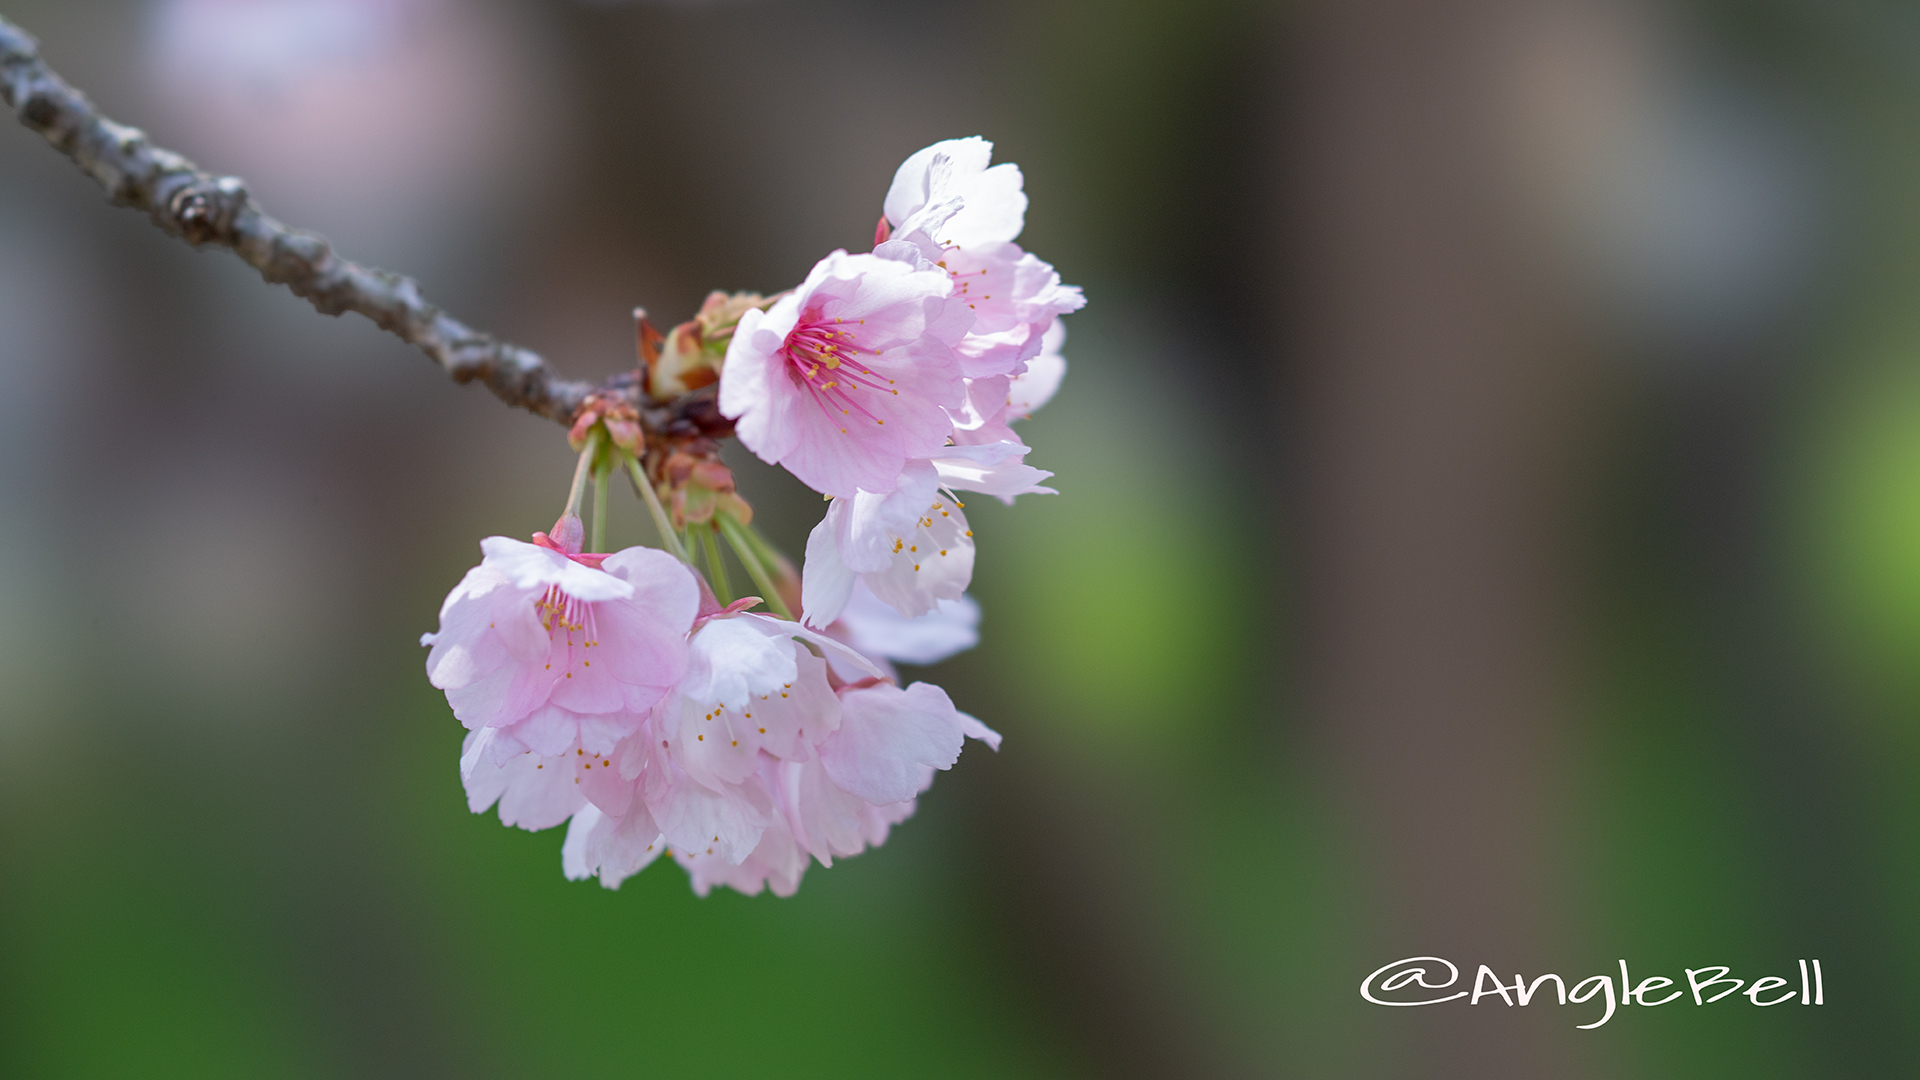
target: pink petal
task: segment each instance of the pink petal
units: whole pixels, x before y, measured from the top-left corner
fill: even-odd
[[[882,804],[910,800],[920,791],[925,768],[947,769],[957,760],[963,742],[955,709],[944,691],[928,683],[915,683],[903,690],[885,683],[842,693],[842,722],[836,734],[818,747],[826,771],[837,786],[871,803]]]

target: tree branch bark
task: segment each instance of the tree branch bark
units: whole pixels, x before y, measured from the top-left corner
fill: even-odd
[[[629,374],[602,387],[560,378],[539,355],[471,328],[423,300],[413,279],[343,259],[317,234],[290,228],[263,212],[237,177],[213,177],[177,153],[151,145],[144,134],[100,115],[86,97],[51,71],[39,57],[36,39],[0,17],[0,98],[33,130],[74,161],[106,190],[114,203],[144,211],[160,229],[197,247],[212,245],[232,251],[256,269],[267,282],[285,285],[324,314],[359,313],[427,354],[458,382],[480,381],[504,402],[567,425],[586,396],[599,390],[638,404],[637,381]],[[649,432],[667,430],[685,409],[642,409],[642,422]],[[712,422],[710,402],[689,403],[707,428]]]

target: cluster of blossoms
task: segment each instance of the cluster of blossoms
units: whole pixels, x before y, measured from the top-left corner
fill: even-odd
[[[935,143],[902,163],[887,194],[871,253],[832,252],[793,290],[774,296],[713,293],[696,317],[663,335],[640,318],[641,367],[631,396],[599,394],[581,408],[571,436],[581,454],[566,509],[550,534],[483,540],[483,557],[443,603],[426,668],[468,731],[459,767],[472,809],[532,831],[569,823],[562,860],[568,878],[596,876],[611,889],[665,852],[686,869],[701,896],[720,883],[744,893],[793,893],[811,856],[825,865],[881,842],[971,736],[997,748],[1001,738],[929,682],[901,685],[892,663],[932,664],[977,642],[978,608],[967,594],[975,548],[958,492],[981,492],[1011,503],[1017,495],[1050,491],[1011,425],[1047,402],[1064,374],[1062,317],[1085,302],[1050,266],[1017,246],[1027,202],[1016,165],[990,165],[991,144],[976,137]],[[717,450],[728,434],[831,500],[808,541],[801,573],[760,535]],[[666,545],[603,552],[607,478],[627,472]],[[762,595],[732,598],[723,540]],[[673,402],[680,420],[648,435],[640,409]],[[579,514],[589,479],[596,485],[591,540]]]

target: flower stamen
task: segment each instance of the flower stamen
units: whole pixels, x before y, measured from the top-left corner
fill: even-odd
[[[862,389],[881,390],[897,396],[889,378],[884,386],[872,371],[862,366],[856,358],[860,354],[877,355],[876,351],[858,346],[853,331],[836,328],[845,325],[841,318],[828,323],[817,310],[807,313],[787,336],[782,351],[788,360],[790,373],[829,419],[856,413],[882,427],[885,422],[855,400],[854,394]]]

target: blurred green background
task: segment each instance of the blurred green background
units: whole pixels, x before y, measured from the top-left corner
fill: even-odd
[[[526,535],[552,521],[572,468],[561,432],[442,376],[364,321],[323,319],[225,254],[192,252],[123,210],[25,128],[0,126],[0,1003],[0,1074],[19,1077],[706,1076],[1892,1077],[1920,1066],[1910,972],[1920,957],[1920,6],[1883,0],[1252,3],[1247,1],[465,3],[460,0],[10,0],[50,63],[112,115],[217,172],[240,174],[269,210],[364,262],[409,273],[454,314],[594,378],[632,364],[631,306],[677,322],[712,288],[783,289],[828,250],[865,241],[896,163],[934,139],[980,133],[1025,171],[1032,206],[1022,242],[1086,288],[1062,395],[1024,429],[1062,494],[976,508],[983,644],[925,674],[1007,737],[998,755],[974,744],[884,847],[808,876],[796,898],[694,897],[677,867],[655,866],[614,893],[560,876],[561,830],[531,835],[467,813],[455,766],[461,734],[414,643],[487,534]],[[1375,1008],[1354,992],[1367,971],[1418,954],[1573,978],[1727,963],[1748,979],[1823,959],[1827,1006],[1627,1008],[1599,1030],[1579,1006]],[[737,453],[742,490],[793,555],[821,511],[817,495]],[[618,543],[651,538],[636,505],[613,519]]]

